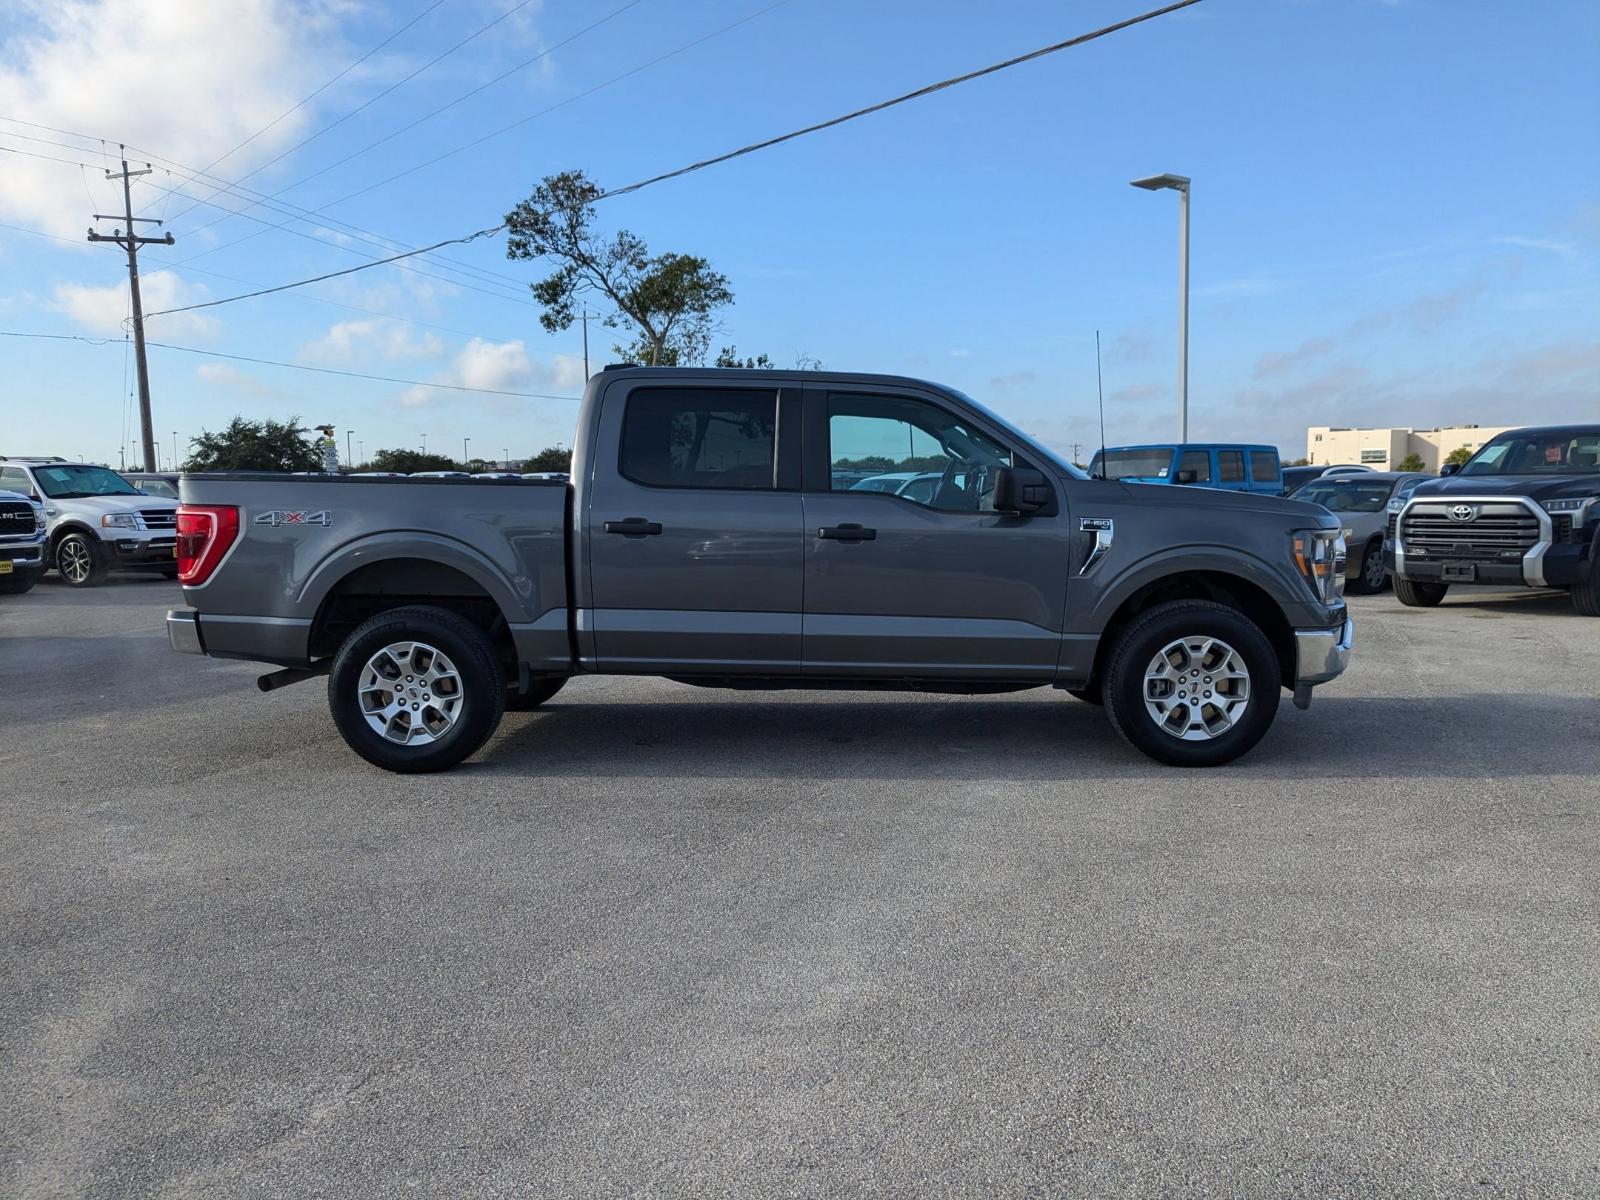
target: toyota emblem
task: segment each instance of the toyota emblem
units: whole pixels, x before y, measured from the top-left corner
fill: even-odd
[[[1459,504],[1452,507],[1449,511],[1449,516],[1452,521],[1464,523],[1472,521],[1478,516],[1478,509],[1474,506],[1466,504]]]

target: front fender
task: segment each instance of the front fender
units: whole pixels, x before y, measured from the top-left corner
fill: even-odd
[[[1156,550],[1124,565],[1108,578],[1088,577],[1098,587],[1090,605],[1068,604],[1072,617],[1071,632],[1098,634],[1105,629],[1118,609],[1137,591],[1170,576],[1201,572],[1214,576],[1233,576],[1256,586],[1283,607],[1291,625],[1316,625],[1316,618],[1300,611],[1310,600],[1292,590],[1296,580],[1288,574],[1288,563],[1280,567],[1247,550],[1214,544],[1193,544]]]

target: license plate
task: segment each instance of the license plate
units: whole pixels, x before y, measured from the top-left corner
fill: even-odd
[[[15,567],[11,559],[0,559],[0,575],[8,575],[13,573]]]
[[[1470,563],[1444,563],[1442,569],[1442,578],[1447,581],[1462,582],[1471,582],[1475,580],[1476,566]]]

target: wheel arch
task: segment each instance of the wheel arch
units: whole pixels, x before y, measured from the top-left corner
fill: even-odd
[[[372,616],[394,609],[421,605],[457,613],[485,632],[508,662],[515,662],[515,647],[509,624],[510,618],[501,589],[459,563],[440,562],[437,558],[398,553],[364,561],[340,560],[343,568],[307,582],[318,585],[315,613],[308,635],[307,652],[311,660],[331,656],[348,634]]]
[[[1149,578],[1124,594],[1104,624],[1095,653],[1091,686],[1097,686],[1102,681],[1108,660],[1123,630],[1144,612],[1158,604],[1183,599],[1208,600],[1238,610],[1262,630],[1279,660],[1281,686],[1292,687],[1296,660],[1295,633],[1281,605],[1260,582],[1229,571],[1189,568]]]

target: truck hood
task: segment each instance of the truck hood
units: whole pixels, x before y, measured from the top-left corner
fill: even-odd
[[[1525,497],[1538,501],[1543,501],[1600,494],[1600,474],[1553,476],[1505,475],[1455,476],[1422,484],[1415,489],[1413,496],[1420,500],[1470,495],[1490,497]]]
[[[1249,512],[1280,521],[1284,529],[1330,527],[1339,525],[1335,516],[1319,505],[1291,499],[1254,493],[1228,491],[1191,485],[1157,485],[1129,483],[1122,481],[1105,481],[1103,486],[1119,489],[1130,502],[1153,507],[1181,507],[1187,509],[1213,510],[1223,520]]]
[[[141,511],[176,511],[177,503],[172,500],[141,494],[136,496],[92,496],[55,499],[46,497],[43,502],[61,512],[67,512],[83,515],[100,515]]]

